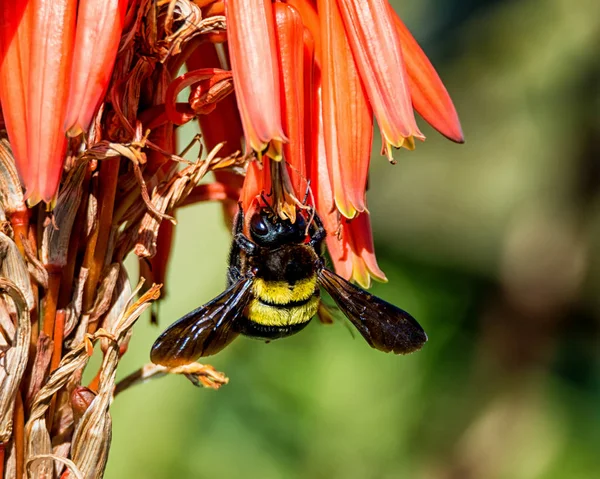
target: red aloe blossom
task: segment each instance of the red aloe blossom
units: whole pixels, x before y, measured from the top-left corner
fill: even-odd
[[[4,2],[0,11],[0,99],[4,121],[10,140],[17,167],[22,180],[26,186],[30,183],[31,169],[27,153],[27,96],[29,72],[30,42],[33,2],[17,1],[13,2]]]
[[[10,139],[21,178],[26,189],[26,195],[31,205],[43,200],[51,203],[56,193],[62,171],[66,142],[62,126],[67,96],[73,47],[76,4],[76,0],[31,0],[25,10],[25,2],[3,5],[2,14],[6,29],[2,28],[2,72],[0,82],[0,97]]]
[[[237,100],[248,144],[260,154],[271,140],[288,137],[283,153],[287,169],[264,157],[262,164],[250,162],[242,194],[243,208],[249,210],[262,192],[274,195],[275,210],[288,217],[290,198],[302,198],[302,178],[310,180],[315,205],[328,233],[327,244],[338,273],[368,287],[371,277],[386,280],[375,259],[365,194],[372,143],[373,113],[377,119],[384,138],[384,152],[391,161],[391,147],[414,148],[414,138],[425,140],[416,123],[413,108],[441,133],[458,143],[463,141],[459,120],[449,95],[428,59],[386,0],[290,0],[282,2],[227,0],[229,46]],[[272,18],[268,7],[271,2],[274,7],[277,42],[272,42]],[[272,131],[279,131],[278,113],[283,119],[283,134],[266,134],[268,124]],[[255,125],[263,125],[261,137]],[[272,95],[279,91],[281,103]],[[279,83],[274,77],[274,72],[279,72]]]
[[[238,104],[247,143],[252,150],[262,152],[271,141],[281,142],[286,140],[282,127],[281,116],[279,74],[272,8],[270,0],[227,0],[225,4],[228,24],[228,45]],[[280,148],[276,145],[272,145],[275,150]],[[278,156],[277,151],[272,156]]]
[[[416,124],[413,111],[401,46],[387,0],[366,0],[356,1],[336,0],[343,18],[348,40],[384,138],[383,148],[389,159],[392,157],[390,146],[414,149],[414,138],[425,139]]]
[[[87,131],[108,87],[118,49],[121,33],[123,29],[128,0],[80,0],[79,5],[73,64],[67,114],[64,127],[69,136],[76,136]]]
[[[400,40],[408,74],[408,82],[414,108],[432,127],[451,140],[460,143],[464,142],[464,138],[457,112],[446,89],[433,66],[410,32],[396,13],[390,8],[394,17],[396,27]]]
[[[283,147],[284,156],[289,166],[289,170],[295,195],[302,196],[301,192],[306,183],[305,140],[305,125],[303,119],[305,115],[305,93],[302,87],[304,80],[304,28],[300,15],[293,7],[277,2],[274,6],[274,11],[281,76],[281,90],[282,98],[281,105],[284,131],[287,133],[288,141]]]
[[[34,16],[31,47],[28,106],[28,154],[31,175],[26,185],[30,203],[34,204],[42,200],[49,203],[53,198],[59,185],[66,148],[66,139],[62,126],[65,115],[75,30],[75,21],[77,4],[77,0],[33,0]]]
[[[366,209],[365,191],[372,144],[372,112],[360,79],[346,36],[338,8],[334,0],[318,0],[320,14],[322,38],[322,102],[325,145],[334,197],[337,208],[343,216],[350,218]]]

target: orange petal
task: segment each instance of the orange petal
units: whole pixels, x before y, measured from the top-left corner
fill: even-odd
[[[304,50],[304,76],[303,80],[304,96],[304,106],[305,154],[306,172],[307,178],[310,178],[310,170],[311,160],[317,150],[318,138],[319,131],[318,124],[318,118],[320,106],[319,95],[321,84],[320,69],[317,64],[315,47],[316,43],[309,29],[305,27],[303,36]]]
[[[350,256],[352,263],[352,279],[365,288],[369,288],[371,284],[371,277],[380,281],[387,281],[385,274],[378,266],[375,255],[369,213],[362,213],[351,220],[344,220],[342,227],[342,236],[347,241],[349,249],[348,255]]]
[[[322,91],[324,134],[327,157],[336,206],[343,215],[350,218],[365,210],[365,191],[372,144],[372,112],[347,40],[339,10],[334,0],[318,0],[321,23],[322,47],[321,57],[322,61]]]
[[[264,191],[263,178],[263,173],[255,160],[249,163],[244,181],[240,200],[242,204],[243,211],[247,213],[255,199]]]
[[[277,61],[276,43],[271,2],[267,0],[226,0],[226,15],[228,26],[228,47],[234,79],[235,92],[247,143],[252,150],[262,152],[273,139],[279,142],[286,141],[282,126],[280,106],[279,69]]]
[[[431,63],[408,29],[396,13],[394,12],[395,25],[400,39],[408,76],[408,82],[414,108],[432,127],[451,140],[460,143],[464,143],[464,137],[457,112],[449,95],[439,76]]]
[[[314,84],[317,90],[314,96],[314,124],[313,129],[315,133],[313,137],[314,143],[313,148],[314,154],[310,157],[308,173],[312,188],[314,204],[327,233],[326,240],[327,248],[335,269],[337,273],[346,278],[350,277],[351,270],[346,263],[346,250],[338,235],[340,224],[339,213],[336,208],[326,155],[323,114],[320,85],[318,81]]]
[[[69,103],[65,125],[65,129],[69,136],[76,136],[83,132],[87,131],[108,87],[117,53],[125,18],[128,0],[81,0],[79,6],[71,82],[71,89],[69,95]]]
[[[31,203],[36,203],[41,199],[49,203],[56,193],[60,181],[66,148],[66,139],[63,128],[63,123],[66,111],[75,28],[77,0],[32,0],[34,5],[34,18],[32,31],[28,108],[28,153],[31,165],[32,184],[34,177],[36,185],[27,185]]]
[[[336,271],[341,276],[349,280],[354,280],[363,286],[368,287],[372,277],[385,281],[385,275],[378,266],[375,258],[370,223],[368,213],[361,213],[351,220],[341,218],[335,206],[333,190],[330,181],[330,174],[325,156],[325,146],[323,116],[320,106],[320,96],[316,95],[316,104],[318,113],[315,123],[316,136],[315,153],[310,162],[309,175],[313,188],[315,205],[327,233],[326,242],[328,251]]]
[[[310,33],[314,42],[314,48],[316,53],[320,54],[321,48],[321,33],[320,21],[316,10],[312,2],[305,0],[287,0],[286,3],[294,7],[300,15],[303,23]]]
[[[304,70],[304,29],[300,15],[293,7],[280,3],[273,4],[276,27],[277,42],[280,66],[281,103],[284,131],[289,141],[283,145],[284,158],[289,166],[289,171],[296,198],[302,198],[306,187],[305,129]]]
[[[0,12],[0,99],[4,121],[17,167],[22,181],[26,188],[31,188],[31,167],[27,151],[27,100],[28,90],[31,27],[32,21],[33,2],[21,1],[3,2]]]
[[[337,0],[344,23],[346,34],[372,107],[384,137],[384,151],[391,160],[391,147],[414,149],[414,137],[422,140],[425,138],[418,128],[415,120],[399,36],[387,0]]]

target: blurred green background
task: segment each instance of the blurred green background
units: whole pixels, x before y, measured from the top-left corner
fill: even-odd
[[[209,362],[229,376],[230,383],[217,392],[193,388],[184,378],[170,377],[141,385],[117,397],[112,407],[114,430],[107,477],[112,478],[511,478],[600,478],[600,5],[597,0],[430,0],[415,2],[393,2],[438,69],[459,110],[467,142],[461,146],[450,143],[423,125],[428,140],[411,153],[397,152],[398,165],[391,167],[375,148],[369,194],[378,259],[390,282],[373,288],[374,293],[411,312],[427,330],[430,340],[420,353],[401,358],[372,350],[340,321],[328,327],[315,322],[299,335],[269,344],[242,338]],[[181,210],[168,283],[169,295],[160,308],[160,329],[141,320],[119,371],[123,376],[147,361],[150,345],[165,325],[223,291],[229,237],[218,206],[205,204]]]

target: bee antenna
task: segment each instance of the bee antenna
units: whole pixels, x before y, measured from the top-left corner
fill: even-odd
[[[312,196],[311,181],[309,178],[307,181],[307,185],[305,195],[302,204],[306,205],[310,194],[311,198]],[[313,199],[313,205],[314,203],[314,197]]]
[[[265,207],[268,211],[270,215],[275,216],[276,213],[275,212],[272,206],[268,201],[265,195],[264,191],[261,191],[261,195],[260,193],[261,198],[265,204]]]

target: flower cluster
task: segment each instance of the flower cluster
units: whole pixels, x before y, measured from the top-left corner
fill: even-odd
[[[263,161],[250,163],[242,193],[243,205],[246,210],[266,191],[273,195],[276,211],[293,219],[309,184],[315,206],[328,232],[327,247],[338,273],[368,288],[371,278],[386,280],[375,259],[365,194],[373,139],[373,116],[377,120],[383,137],[383,153],[392,161],[392,148],[415,149],[415,139],[425,140],[416,123],[413,108],[438,131],[455,142],[464,141],[459,121],[451,100],[435,70],[415,40],[386,0],[290,0],[279,2],[268,0],[225,0],[228,29],[228,45],[237,101],[247,147],[255,151]]]
[[[227,378],[198,363],[171,370],[148,364],[116,385],[115,370],[128,345],[132,326],[143,311],[165,293],[164,278],[173,239],[176,209],[206,199],[221,202],[229,219],[236,213],[238,200],[247,211],[267,202],[281,216],[295,220],[297,211],[314,205],[325,226],[330,255],[339,274],[368,287],[373,278],[386,279],[375,259],[365,194],[373,137],[373,117],[378,121],[383,137],[384,153],[391,161],[393,148],[414,148],[416,139],[425,139],[416,124],[413,109],[442,134],[455,141],[463,140],[455,109],[434,68],[386,0],[19,0],[3,2],[0,11],[0,393],[0,477],[23,477],[28,467],[33,477],[52,476],[102,477],[110,444],[110,404],[115,394],[138,382],[167,373],[183,374],[196,384],[218,388]],[[179,125],[197,119],[204,147],[195,161],[189,161],[187,148],[177,155],[176,132]],[[102,364],[93,382],[83,385],[82,374],[97,341],[101,343]],[[146,290],[131,285],[123,261],[132,252],[138,256]],[[215,174],[213,183],[199,183],[209,171]],[[182,102],[178,94],[189,86],[189,99]]]

